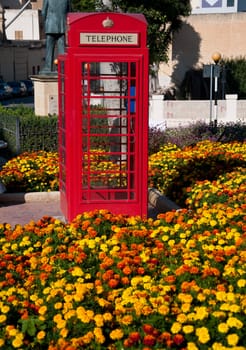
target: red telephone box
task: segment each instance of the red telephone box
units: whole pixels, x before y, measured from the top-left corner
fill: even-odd
[[[59,109],[59,137],[61,209],[67,219],[71,220],[80,213],[96,209],[107,209],[116,214],[123,214],[147,216],[147,208],[148,116],[148,50],[146,44],[147,23],[144,16],[140,14],[102,13],[68,13],[67,51],[64,55],[59,56],[58,63]]]

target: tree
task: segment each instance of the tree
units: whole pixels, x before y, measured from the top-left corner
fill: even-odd
[[[97,0],[72,0],[74,11],[79,11],[83,12],[100,10],[109,11],[117,11],[133,13],[140,13],[144,14],[148,23],[148,45],[150,52],[150,64],[156,63],[158,66],[160,62],[167,62],[168,58],[168,49],[172,39],[173,33],[179,30],[182,25],[182,18],[189,15],[191,10],[190,0],[156,0],[152,1],[148,0],[113,0],[109,1]]]

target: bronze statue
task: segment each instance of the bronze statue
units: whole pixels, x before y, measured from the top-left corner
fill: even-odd
[[[44,68],[40,72],[40,74],[54,74],[55,72],[53,65],[54,65],[54,57],[55,47],[57,43],[57,47],[58,55],[65,53],[65,43],[66,21],[66,17],[67,13],[71,10],[70,0],[43,0],[42,15],[44,19],[44,23],[46,38],[46,51],[45,64]]]

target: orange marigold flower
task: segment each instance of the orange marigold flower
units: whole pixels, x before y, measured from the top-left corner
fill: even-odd
[[[165,282],[170,283],[174,283],[176,281],[176,277],[173,275],[169,276],[167,276],[164,278]]]
[[[121,280],[122,284],[125,285],[129,285],[130,283],[130,281],[128,277],[126,276],[124,277],[122,277]]]
[[[116,288],[118,286],[119,282],[118,280],[114,279],[110,279],[108,282],[108,286],[111,288]]]
[[[122,271],[124,271],[122,272],[126,275],[130,275],[132,271],[130,267],[129,266],[125,266]]]

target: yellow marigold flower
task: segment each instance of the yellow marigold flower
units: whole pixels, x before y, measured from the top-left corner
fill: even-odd
[[[246,285],[246,280],[244,279],[239,279],[237,282],[238,287],[241,288],[245,287]]]
[[[90,249],[94,249],[96,247],[96,243],[94,239],[88,239],[86,242],[88,246]]]
[[[177,317],[177,320],[178,322],[183,324],[184,323],[187,321],[187,317],[183,312],[181,315],[180,313]]]
[[[241,329],[243,326],[243,322],[238,319],[235,317],[229,317],[227,320],[227,324],[230,328],[234,327],[238,329]]]
[[[137,277],[133,277],[131,280],[131,286],[135,287],[140,283],[142,282],[142,277],[136,276]]]
[[[14,348],[18,348],[22,346],[23,344],[23,339],[24,337],[22,333],[18,333],[14,339],[13,338],[12,344]]]
[[[84,275],[84,274],[81,268],[77,266],[75,267],[74,268],[72,272],[72,276],[76,277],[80,277]]]
[[[45,314],[47,310],[47,306],[44,305],[40,307],[38,311],[40,315],[44,315]]]
[[[166,305],[165,304],[161,305],[158,309],[158,312],[162,315],[167,315],[169,312],[169,307]]]
[[[0,323],[4,323],[6,321],[7,317],[6,315],[2,314],[0,316]]]
[[[192,325],[184,325],[182,329],[184,330],[182,331],[186,334],[189,334],[193,332],[194,330],[194,326]]]
[[[223,291],[218,291],[216,294],[216,299],[220,301],[225,301],[226,299],[226,293]]]
[[[183,293],[179,293],[178,298],[181,302],[186,303],[191,303],[193,299],[192,295]]]
[[[66,320],[63,319],[61,320],[57,323],[57,328],[60,329],[65,328],[66,324]]]
[[[130,325],[133,321],[133,317],[130,315],[126,315],[124,316],[119,320],[120,324],[126,325],[126,326]]]
[[[103,314],[103,317],[104,321],[111,321],[113,317],[111,313],[107,312]]]
[[[46,334],[45,331],[39,331],[36,336],[37,339],[40,340],[44,339]]]
[[[229,311],[230,311],[234,313],[239,313],[241,308],[240,307],[240,306],[236,304],[232,304],[234,305],[231,305]]]
[[[205,344],[210,340],[210,336],[207,328],[205,327],[199,327],[201,328],[197,328],[195,333],[196,333],[197,336],[200,343]]]
[[[110,332],[110,338],[113,340],[117,340],[122,339],[124,334],[122,330],[120,329],[116,329]]]
[[[206,296],[202,293],[198,293],[197,298],[200,302],[202,302],[206,300]]]
[[[53,321],[56,323],[60,322],[62,319],[62,315],[61,314],[57,314],[53,317]]]
[[[104,324],[104,320],[102,315],[101,314],[97,314],[94,316],[94,320],[97,327],[103,327]]]
[[[108,250],[108,248],[107,244],[103,243],[100,245],[100,249],[104,252],[107,252]]]
[[[36,302],[36,301],[38,298],[39,297],[35,294],[31,294],[33,295],[30,295],[30,300]],[[31,262],[32,257],[30,260]]]
[[[222,318],[226,316],[225,312],[221,311],[214,311],[212,314],[213,316],[218,318]]]
[[[8,330],[9,337],[10,336],[16,336],[18,332],[16,328],[12,328]]]
[[[182,325],[178,322],[174,322],[171,328],[171,332],[174,334],[175,334],[179,333],[182,327]]]
[[[64,319],[67,320],[71,318],[76,315],[76,311],[74,310],[68,310],[64,315]]]
[[[229,346],[233,346],[237,345],[237,344],[239,340],[239,336],[236,334],[229,334],[226,339],[227,339],[227,342]]]
[[[60,332],[60,336],[64,338],[66,338],[68,334],[68,332],[69,332],[67,328],[62,328]]]
[[[102,298],[97,297],[96,300],[101,307],[104,307],[110,304],[108,301]]]
[[[215,342],[212,346],[212,350],[225,350],[223,349],[227,350],[226,349],[221,343]]]
[[[94,336],[94,335],[91,331],[89,332],[82,337],[83,341],[85,344],[88,344],[93,340]]]
[[[196,345],[196,344],[192,342],[188,342],[187,345],[187,350],[199,350],[199,349]]]
[[[231,292],[230,292],[228,293],[227,294],[227,300],[230,301],[235,302],[235,294]]]
[[[13,251],[14,251],[18,249],[18,245],[15,243],[11,245],[12,252]]]
[[[54,304],[54,307],[57,311],[57,309],[61,309],[63,304],[60,302],[58,302]]]
[[[1,339],[0,337],[0,347],[2,347],[5,343],[4,339]]]
[[[196,314],[196,319],[198,320],[202,320],[207,317],[208,317],[208,312],[206,307],[197,307],[195,308]]]
[[[183,303],[181,306],[181,308],[182,312],[186,313],[189,312],[191,305],[190,303]]]
[[[168,243],[169,246],[172,247],[175,245],[175,240],[171,239],[173,240],[169,240]]]
[[[220,323],[218,326],[218,331],[221,333],[227,333],[229,329],[229,327],[227,323],[223,322],[224,323]]]
[[[102,332],[102,329],[97,327],[95,329],[94,327],[94,332],[93,332],[95,336],[97,342],[101,344],[103,344],[105,340],[105,338]]]

